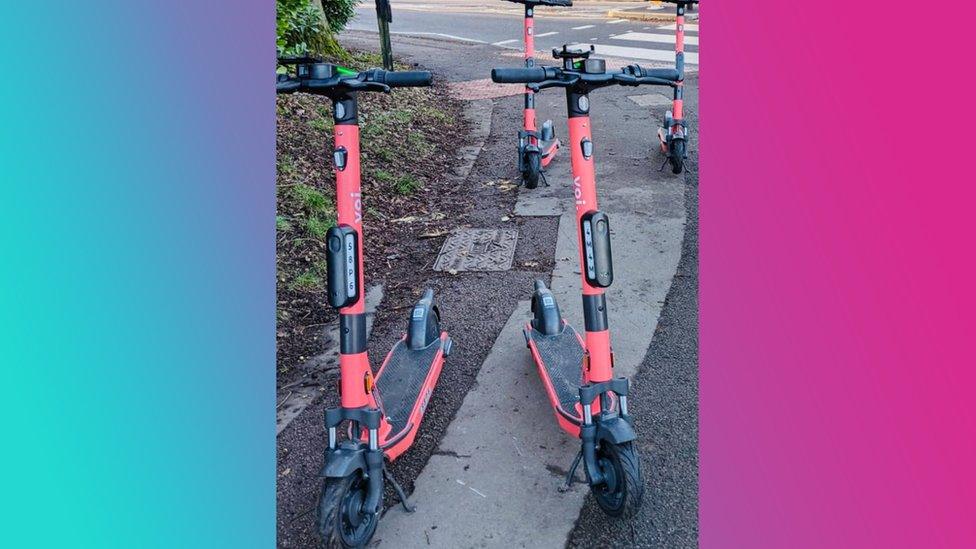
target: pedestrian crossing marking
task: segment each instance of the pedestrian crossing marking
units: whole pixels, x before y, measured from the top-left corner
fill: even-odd
[[[672,34],[661,34],[637,32],[628,32],[623,34],[611,36],[611,39],[618,40],[675,44],[675,36]],[[689,36],[685,35],[684,44],[697,46],[699,42],[697,36]]]

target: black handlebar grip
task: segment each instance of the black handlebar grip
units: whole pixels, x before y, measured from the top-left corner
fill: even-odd
[[[423,87],[430,86],[433,81],[433,74],[429,71],[390,71],[385,73],[383,83],[391,87]]]
[[[542,67],[533,67],[529,68],[496,68],[492,69],[491,76],[492,80],[497,83],[536,83],[546,80],[546,70]]]
[[[632,65],[633,71],[637,76],[661,79],[676,82],[680,79],[680,74],[675,68],[645,68],[638,65]]]
[[[296,91],[300,88],[301,84],[299,80],[288,79],[286,80],[281,80],[279,79],[276,83],[276,93],[291,93]]]

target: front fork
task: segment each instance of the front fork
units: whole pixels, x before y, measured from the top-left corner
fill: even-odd
[[[323,468],[319,476],[330,478],[344,478],[353,474],[361,474],[368,482],[367,494],[361,510],[367,514],[378,514],[381,510],[383,491],[384,453],[379,446],[379,429],[382,419],[382,413],[376,408],[363,407],[361,408],[337,408],[325,410],[325,419],[328,435],[328,441]],[[337,439],[339,426],[346,421],[350,421],[353,433],[366,430],[368,443],[357,440],[346,440],[340,444]]]
[[[567,477],[567,485],[571,485],[577,468],[582,459],[588,482],[593,487],[606,482],[606,477],[597,456],[597,444],[613,444],[620,445],[635,440],[636,436],[628,409],[629,381],[625,378],[617,378],[603,383],[588,383],[580,388],[580,398],[583,403],[583,422],[580,429],[582,447],[571,467]],[[603,411],[595,415],[592,408],[594,401],[600,401]],[[615,395],[618,405],[615,409],[611,409],[611,395]]]

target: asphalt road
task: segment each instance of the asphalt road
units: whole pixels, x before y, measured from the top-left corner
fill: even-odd
[[[599,56],[617,58],[648,63],[674,63],[674,31],[664,23],[609,19],[605,15],[611,5],[620,7],[621,3],[612,4],[585,2],[569,8],[543,7],[537,8],[535,17],[536,49],[539,57],[549,57],[551,49],[567,44],[595,44]],[[475,43],[486,43],[513,50],[522,51],[523,13],[521,5],[497,0],[490,2],[474,2],[467,0],[454,0],[443,2],[393,2],[394,17],[390,32],[397,34],[445,38]],[[377,31],[375,9],[367,4],[357,9],[355,18],[349,25],[349,30]],[[698,45],[698,28],[693,22],[686,25],[686,62],[692,66],[697,65]]]

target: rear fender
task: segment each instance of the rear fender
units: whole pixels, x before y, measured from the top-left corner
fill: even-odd
[[[408,327],[407,342],[409,348],[415,350],[424,349],[440,337],[439,321],[440,317],[438,309],[434,303],[433,289],[427,289],[412,310]]]

